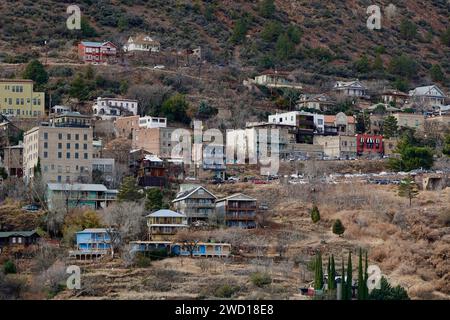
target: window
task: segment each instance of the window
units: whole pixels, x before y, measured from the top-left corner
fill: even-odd
[[[58,159],[61,159],[62,157],[62,152],[58,152]]]
[[[79,134],[75,134],[75,140],[79,140]]]
[[[67,152],[66,154],[66,158],[69,159],[70,159],[70,152]]]
[[[70,173],[70,166],[66,166],[66,173]]]
[[[62,177],[60,176],[59,177],[58,175],[57,180],[59,183],[62,181]]]
[[[17,241],[17,238],[15,237],[12,238],[12,242],[14,245]]]
[[[83,150],[87,150],[87,144],[84,144],[83,148],[85,149]]]
[[[58,149],[62,149],[62,143],[58,143]]]
[[[48,167],[46,164],[44,167],[44,172],[48,172]]]
[[[19,244],[21,244],[23,239],[22,237],[18,237],[17,239]]]
[[[67,143],[66,146],[67,149],[70,149],[71,147],[70,143]]]
[[[84,159],[88,159],[88,154],[86,153],[84,153]]]
[[[62,173],[62,166],[60,165],[58,165],[58,170],[57,168],[58,172],[58,173]]]
[[[58,139],[61,140],[62,140],[62,133],[59,133],[58,135]]]
[[[44,148],[47,149],[48,147],[48,142],[44,142]]]
[[[75,149],[78,150],[79,148],[79,144],[77,143],[75,143]]]
[[[84,140],[87,140],[87,134],[84,134]]]
[[[44,158],[48,158],[48,153],[46,150],[44,153]]]
[[[67,140],[71,140],[71,134],[67,134]]]
[[[66,176],[66,181],[67,183],[70,182],[70,176]]]

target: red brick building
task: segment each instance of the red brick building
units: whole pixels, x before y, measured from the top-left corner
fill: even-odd
[[[362,134],[358,134],[357,137],[357,155],[359,156],[364,155],[375,154],[382,155],[384,151],[383,144],[383,136],[381,135]]]
[[[78,53],[80,59],[87,63],[103,63],[108,62],[115,59],[117,54],[118,47],[112,43],[108,41],[103,43],[99,42],[94,42],[82,41],[78,46]]]

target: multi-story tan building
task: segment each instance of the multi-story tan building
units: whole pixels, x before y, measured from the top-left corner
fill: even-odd
[[[70,183],[77,182],[87,183],[91,181],[92,176],[93,134],[92,128],[87,126],[82,126],[64,127],[44,125],[32,128],[24,134],[24,147],[23,154],[24,176],[28,182],[34,175],[34,169],[40,159],[41,172],[45,182],[66,182]]]
[[[172,151],[173,143],[171,140],[172,134],[175,128],[160,127],[158,128],[147,128],[135,130],[133,133],[132,142],[132,148],[137,149],[141,148],[156,155],[164,157],[170,157]]]
[[[121,137],[129,139],[132,139],[134,131],[139,129],[139,121],[140,117],[141,116],[137,115],[135,116],[121,117],[117,118],[114,122],[115,133],[117,137]]]
[[[398,127],[402,127],[413,128],[417,130],[423,130],[424,126],[425,118],[424,116],[420,114],[404,113],[395,113],[397,114],[393,114],[393,115],[397,120]]]
[[[346,135],[332,136],[325,136],[315,135],[314,138],[314,144],[322,146],[323,150],[324,156],[337,159],[351,159],[356,157],[357,151],[357,141],[355,135],[344,136]]]
[[[45,92],[33,92],[33,80],[13,79],[0,79],[0,111],[3,115],[7,115],[24,118],[34,118],[43,117],[45,114]]]
[[[10,177],[23,177],[23,144],[19,144],[19,145],[3,147],[3,152],[4,156],[3,163],[5,169]]]

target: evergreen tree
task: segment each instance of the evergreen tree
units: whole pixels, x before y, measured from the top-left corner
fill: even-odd
[[[170,121],[178,121],[187,124],[191,121],[187,113],[189,106],[188,102],[186,100],[184,95],[177,93],[166,100],[162,105],[161,109],[161,113]]]
[[[366,250],[365,255],[365,262],[364,279],[364,299],[367,300],[369,296],[369,292],[367,284],[368,280],[368,255]]]
[[[237,20],[234,26],[232,35],[230,39],[230,41],[234,44],[238,44],[243,42],[245,38],[247,32],[248,26],[248,22],[246,18],[242,17],[238,20]]]
[[[360,59],[355,62],[355,68],[358,73],[366,73],[370,71],[370,65],[368,57],[364,54],[365,55],[362,55]]]
[[[323,278],[322,259],[321,254],[319,251],[318,254],[316,256],[315,268],[315,272],[314,289],[319,289],[320,291],[323,287]]]
[[[384,276],[381,279],[381,285],[380,289],[373,289],[368,298],[370,300],[408,300],[410,299],[405,289],[400,286],[392,287]]]
[[[314,223],[318,223],[316,222],[320,221],[320,213],[318,208],[315,204],[311,210],[311,218]]]
[[[419,193],[418,187],[414,180],[410,177],[407,177],[401,181],[398,187],[398,195],[402,197],[405,197],[409,199],[409,205],[411,206],[413,197],[414,198],[416,198]]]
[[[374,60],[372,68],[373,70],[383,72],[384,70],[383,60],[382,59],[380,54],[377,54],[375,60]]]
[[[331,287],[330,288],[334,290],[335,288],[336,290],[336,282],[335,284],[336,273],[335,264],[334,255],[332,255],[331,258],[331,264],[330,271],[331,277],[330,275],[331,280],[330,285],[331,283]]]
[[[359,254],[358,273],[358,290],[357,294],[358,300],[364,300],[364,296],[365,292],[364,283],[363,264],[362,259],[362,250],[360,247]]]
[[[47,83],[49,78],[48,74],[45,69],[41,62],[37,61],[39,60],[34,59],[28,63],[22,75],[24,79],[29,79],[33,80],[38,87],[39,87]]]
[[[390,115],[389,116],[385,118],[383,125],[383,136],[387,138],[395,137],[397,135],[398,127],[397,119],[394,116]]]
[[[345,272],[344,257],[342,257],[342,261],[341,278],[341,299],[343,300],[347,300],[347,292],[345,278]]]
[[[163,195],[160,189],[158,188],[151,188],[146,191],[146,194],[145,209],[149,211],[157,210],[162,208],[163,206]]]
[[[331,274],[331,259],[332,258],[328,257],[327,270],[327,288],[329,292],[331,288],[330,282],[332,281],[330,281],[331,277],[330,278]]]
[[[346,296],[347,300],[351,300],[352,298],[352,267],[351,252],[349,252],[347,267],[346,287]]]
[[[345,232],[345,228],[340,219],[338,219],[334,221],[332,228],[333,233],[338,235],[340,236]]]
[[[133,177],[128,177],[124,178],[117,195],[117,200],[121,202],[124,201],[137,201],[143,198],[144,194],[140,192],[139,188],[136,184],[135,178]]]
[[[445,76],[439,64],[435,64],[431,67],[430,71],[430,75],[433,81],[438,82],[444,81],[445,80]]]
[[[289,59],[291,57],[295,50],[295,48],[294,44],[289,37],[287,33],[282,33],[278,38],[276,44],[276,55],[280,60],[285,61]]]

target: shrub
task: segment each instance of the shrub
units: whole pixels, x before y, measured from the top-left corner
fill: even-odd
[[[4,263],[3,268],[4,275],[5,274],[15,274],[17,272],[16,267],[13,261],[9,260],[8,260]]]
[[[219,286],[214,292],[214,296],[220,298],[231,298],[235,293],[239,291],[239,289],[237,286],[233,286],[228,284],[226,284]]]
[[[270,284],[272,281],[272,280],[269,274],[260,272],[256,272],[252,274],[250,278],[252,283],[258,287],[263,287]]]
[[[318,208],[315,204],[311,210],[311,218],[314,223],[318,223],[316,222],[320,221],[320,213]]]
[[[137,254],[135,258],[135,263],[138,268],[146,268],[150,266],[151,266],[151,258],[148,257],[142,254]]]

